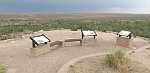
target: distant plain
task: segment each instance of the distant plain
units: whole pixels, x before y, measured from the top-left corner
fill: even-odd
[[[112,31],[117,32],[121,30],[127,30],[133,32],[134,35],[150,38],[150,15],[148,14],[125,14],[101,13],[44,13],[46,14],[38,13],[32,14],[10,14],[0,15],[0,39],[3,40],[14,38],[17,38],[25,34],[29,34],[40,30],[46,30],[46,31],[54,29],[70,29],[74,31],[78,30],[76,29],[81,29],[96,30],[105,32],[106,31]]]

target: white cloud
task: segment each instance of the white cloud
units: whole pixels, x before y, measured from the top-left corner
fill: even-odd
[[[150,14],[150,8],[122,8],[118,7],[114,7],[109,9],[108,9],[105,11],[103,12],[114,13],[128,13],[141,14]]]

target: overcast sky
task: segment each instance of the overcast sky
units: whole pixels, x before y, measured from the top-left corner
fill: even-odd
[[[0,12],[107,12],[124,13],[149,13],[150,15],[150,0],[0,0]]]

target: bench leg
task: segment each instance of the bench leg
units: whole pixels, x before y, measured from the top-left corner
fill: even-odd
[[[97,36],[94,36],[94,40],[96,37]]]
[[[118,36],[121,37],[121,35]]]
[[[32,47],[35,48],[36,47],[34,42],[32,42]]]
[[[84,36],[82,34],[82,40]]]
[[[129,35],[129,39],[131,39],[131,35]]]

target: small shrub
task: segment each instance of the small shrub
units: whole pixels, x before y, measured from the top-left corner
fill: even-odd
[[[105,57],[105,63],[110,67],[112,67],[116,69],[121,73],[123,73],[127,72],[128,68],[128,60],[129,60],[126,56],[125,58],[125,53],[123,51],[119,50],[114,53],[112,54],[107,54]]]
[[[105,56],[105,60],[106,64],[110,66],[111,68],[113,66],[114,62],[114,58],[113,54],[108,54]]]
[[[77,31],[79,29],[73,28],[72,27],[71,31]]]
[[[76,27],[71,27],[71,31],[77,31],[79,29]]]

